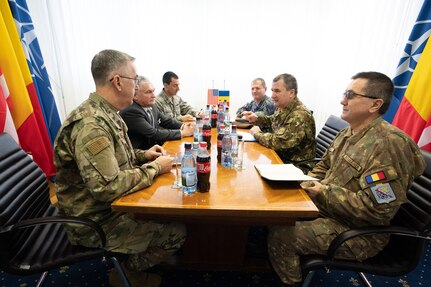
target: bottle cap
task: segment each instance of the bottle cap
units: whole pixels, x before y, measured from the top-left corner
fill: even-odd
[[[192,147],[191,143],[185,143],[184,146],[185,149],[191,149],[191,145]]]
[[[243,137],[243,135],[238,135],[238,139],[241,140]]]
[[[206,148],[207,146],[207,142],[200,142],[199,145],[201,148]]]

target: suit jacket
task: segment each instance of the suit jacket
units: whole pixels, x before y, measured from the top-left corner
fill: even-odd
[[[151,111],[154,119],[154,127],[151,125],[148,113],[138,104],[134,102],[132,105],[122,110],[120,113],[128,128],[128,135],[134,148],[143,149],[147,149],[156,144],[162,145],[167,140],[174,140],[181,139],[181,134],[180,130],[182,123],[174,118],[165,115],[159,112],[156,106],[154,104]]]

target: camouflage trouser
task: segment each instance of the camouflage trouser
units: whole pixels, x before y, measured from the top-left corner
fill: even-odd
[[[295,226],[279,226],[270,228],[268,239],[268,251],[270,260],[272,265],[282,281],[287,284],[292,284],[302,281],[302,276],[300,262],[300,255],[311,254],[325,254],[332,240],[340,233],[348,229],[346,226],[340,224],[334,220],[326,218],[319,218],[312,221],[298,221]],[[344,244],[337,249],[336,258],[363,260],[376,254],[382,247],[375,246],[376,241],[360,238],[348,240],[348,245]],[[381,244],[385,245],[381,240],[376,240]]]
[[[186,236],[186,230],[184,225],[179,223],[158,223],[150,221],[128,220],[117,226],[118,230],[123,230],[126,226],[129,231],[126,236],[119,236],[115,229],[107,235],[107,249],[114,252],[130,254],[127,260],[126,265],[130,270],[139,271],[145,270],[165,260],[176,252],[181,247],[185,240]]]

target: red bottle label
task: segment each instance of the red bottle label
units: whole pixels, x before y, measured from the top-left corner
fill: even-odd
[[[211,163],[209,162],[198,162],[197,165],[197,172],[200,173],[209,173],[211,170]]]
[[[211,129],[204,129],[202,132],[203,136],[211,136]]]

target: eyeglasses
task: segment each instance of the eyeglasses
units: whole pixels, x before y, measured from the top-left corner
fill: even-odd
[[[139,85],[141,79],[139,75],[136,75],[134,78],[120,75],[117,75],[121,78],[129,79],[134,80],[136,86]],[[114,77],[109,80],[111,81],[115,78]]]
[[[343,94],[344,98],[347,98],[345,99],[350,100],[356,97],[357,96],[373,99],[378,99],[380,98],[365,95],[356,93],[350,90],[346,90]]]

